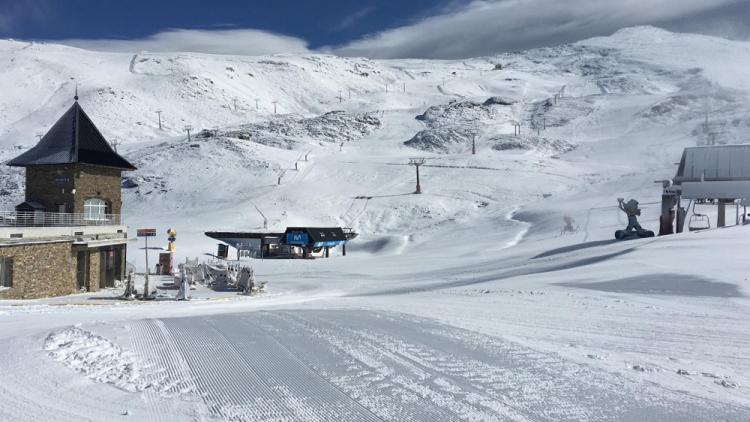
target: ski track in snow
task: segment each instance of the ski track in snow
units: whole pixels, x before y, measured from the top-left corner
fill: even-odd
[[[165,325],[174,331],[176,340],[188,363],[195,372],[198,388],[212,413],[219,418],[230,420],[299,421],[349,420],[375,420],[370,413],[363,409],[327,382],[318,377],[308,368],[300,364],[282,347],[265,333],[241,323],[242,317],[231,323],[237,330],[222,329],[210,319],[206,321],[195,321],[188,319],[165,320]],[[195,345],[197,338],[203,339]]]
[[[531,224],[517,219],[516,220],[515,215],[519,210],[518,206],[511,211],[507,214],[506,218],[508,221],[512,221],[518,223],[522,225],[522,227],[513,238],[506,243],[506,248],[509,248],[515,246],[521,242],[522,242],[524,237],[527,233]]]
[[[717,403],[588,368],[548,353],[541,353],[509,341],[445,325],[430,320],[393,313],[355,310],[290,310],[194,317],[141,320],[127,323],[135,351],[166,368],[170,377],[183,381],[168,391],[202,399],[209,417],[233,421],[510,421],[581,421],[626,420],[652,421],[739,420],[750,418],[750,410]],[[168,416],[155,409],[148,420],[168,420]]]
[[[131,347],[143,358],[155,365],[159,365],[165,368],[164,373],[152,375],[150,381],[158,376],[163,379],[164,386],[161,391],[147,390],[147,394],[152,400],[157,401],[159,397],[167,396],[184,398],[196,394],[197,388],[188,367],[187,363],[182,357],[172,335],[168,331],[160,320],[141,320],[127,325],[131,341]],[[169,415],[163,407],[149,407],[149,418],[155,421],[169,421]]]
[[[87,378],[82,375],[76,375],[70,368],[60,364],[48,365],[51,360],[47,351],[41,350],[45,340],[23,338],[0,342],[1,350],[9,350],[13,348],[27,350],[24,354],[4,354],[0,359],[2,366],[13,370],[4,370],[0,376],[0,389],[4,402],[0,409],[0,421],[16,422],[59,421],[63,422],[86,421],[97,422],[121,419],[123,413],[134,407],[146,406],[156,410],[145,415],[137,412],[133,414],[138,420],[169,421],[191,421],[196,413],[192,411],[183,411],[172,403],[165,402],[161,396],[141,398],[135,393]],[[59,382],[67,378],[74,382]]]

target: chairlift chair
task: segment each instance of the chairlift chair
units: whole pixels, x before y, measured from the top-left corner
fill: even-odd
[[[692,209],[692,214],[690,218],[688,223],[688,227],[689,231],[697,231],[709,229],[711,228],[710,219],[708,215],[704,214],[696,213],[695,208],[696,202],[693,202]]]

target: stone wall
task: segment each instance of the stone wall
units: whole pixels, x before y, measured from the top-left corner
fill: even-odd
[[[88,291],[94,292],[100,290],[104,284],[107,287],[113,287],[110,285],[106,285],[106,281],[103,277],[102,271],[106,263],[103,259],[102,255],[112,251],[115,255],[114,270],[115,270],[114,276],[115,280],[125,280],[126,250],[126,245],[115,245],[88,249],[88,258],[89,272],[86,286]],[[119,262],[116,261],[119,253]],[[116,271],[119,266],[119,272]]]
[[[45,206],[47,212],[59,212],[57,204],[65,204],[66,208],[65,212],[72,213],[73,211],[74,196],[72,192],[74,187],[74,178],[75,174],[73,165],[47,165],[43,166],[31,166],[26,168],[26,189],[25,200],[38,202]]]
[[[74,207],[73,213],[84,213],[84,203],[85,199],[98,198],[106,200],[110,205],[109,214],[121,214],[121,170],[113,168],[78,164],[76,165],[75,190],[76,188]]]
[[[11,289],[0,290],[0,298],[19,299],[27,299],[71,294],[76,292],[76,258],[74,254],[71,241],[58,241],[60,242],[30,243],[17,245],[9,244],[4,245],[0,244],[0,256],[13,258],[13,285]]]
[[[88,252],[89,261],[88,264],[89,274],[87,282],[87,290],[91,292],[95,292],[99,290],[100,282],[101,269],[100,256],[100,249],[89,249]]]
[[[42,203],[48,212],[59,212],[57,204],[65,204],[67,213],[84,213],[84,201],[93,198],[103,199],[110,204],[109,214],[121,214],[121,170],[114,168],[81,164],[72,164],[68,165],[55,165],[31,166],[26,168],[26,201],[34,201]]]

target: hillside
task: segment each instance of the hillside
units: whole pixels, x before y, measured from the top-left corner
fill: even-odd
[[[662,180],[673,177],[683,148],[697,145],[750,143],[750,43],[638,27],[568,45],[457,61],[381,60],[315,55],[247,57],[174,53],[101,53],[48,44],[0,41],[0,80],[11,82],[0,99],[0,161],[9,159],[33,143],[71,103],[77,80],[81,104],[107,138],[119,140],[118,150],[139,168],[123,180],[125,218],[130,228],[157,227],[162,243],[167,226],[177,229],[177,260],[201,256],[217,247],[204,231],[262,229],[266,218],[270,230],[303,225],[352,227],[361,235],[349,244],[347,257],[307,261],[259,261],[253,266],[272,291],[255,302],[237,298],[132,309],[113,305],[99,310],[42,301],[26,307],[0,306],[0,322],[9,322],[0,342],[10,348],[36,347],[46,338],[56,357],[69,345],[94,343],[116,355],[127,349],[170,372],[154,386],[191,384],[190,408],[163,391],[142,393],[137,420],[160,420],[170,409],[190,421],[195,415],[238,420],[271,417],[271,403],[284,402],[277,420],[334,420],[347,415],[384,420],[746,420],[750,414],[750,333],[743,318],[750,309],[748,279],[742,255],[748,226],[623,242],[612,241],[613,232],[628,223],[615,198],[636,198],[642,205],[641,225],[657,231]],[[23,181],[17,169],[0,168],[0,205],[10,207],[22,200]],[[226,358],[200,367],[204,337],[221,344]],[[265,363],[281,359],[271,367],[253,367],[246,336],[234,324],[253,333]],[[230,383],[268,394],[249,407],[226,386]],[[243,380],[278,373],[280,388],[242,384]],[[427,158],[420,172],[423,195],[415,195],[414,156]],[[148,365],[124,384],[131,389],[153,376]],[[142,269],[142,253],[132,241],[127,259]],[[94,392],[94,382],[81,375],[80,396]],[[182,368],[173,367],[163,356],[183,353]],[[561,233],[565,215],[574,219],[575,233]],[[302,378],[318,396],[311,398],[294,383]],[[1,391],[10,394],[22,381],[20,372]],[[51,370],[56,382],[67,383],[62,365]],[[50,392],[37,378],[33,393],[43,397]],[[66,405],[63,399],[37,409],[51,412]],[[17,412],[0,410],[0,418],[29,419]],[[82,414],[75,405],[63,419],[76,420]],[[99,323],[67,327],[93,315]],[[158,129],[157,109],[162,111],[163,129]],[[159,341],[137,340],[144,333]],[[21,364],[9,357],[1,365]]]
[[[578,190],[607,189],[618,184],[623,187],[608,193],[609,198],[630,194],[647,195],[640,202],[649,202],[660,194],[651,181],[671,177],[680,149],[694,144],[747,142],[750,119],[747,106],[749,87],[743,72],[748,59],[747,44],[702,36],[670,33],[655,28],[641,27],[570,45],[461,61],[375,60],[319,56],[232,57],[183,53],[167,54],[132,54],[96,53],[63,46],[1,41],[2,80],[17,81],[0,102],[2,157],[14,155],[10,147],[31,145],[68,105],[77,80],[82,104],[109,139],[117,139],[120,149],[140,167],[127,180],[126,208],[131,224],[146,224],[160,214],[159,222],[177,226],[198,214],[206,227],[185,226],[191,243],[201,241],[201,231],[214,228],[247,229],[263,222],[249,201],[278,224],[350,224],[367,235],[410,235],[429,226],[505,213],[553,193],[557,209],[568,208],[568,197],[581,204],[594,198]],[[428,197],[396,197],[414,189],[406,158],[423,155],[432,158],[424,174]],[[1,200],[8,206],[19,200],[20,179],[5,168]],[[585,219],[589,212],[585,207],[564,211]],[[469,156],[471,140],[476,138],[479,154]],[[187,142],[184,126],[192,125],[193,141]],[[157,109],[162,111],[163,130],[158,130]],[[320,199],[315,207],[306,206],[311,196]],[[520,124],[521,136],[513,136],[515,122]],[[296,164],[305,154],[313,158],[307,162]],[[533,206],[546,209],[551,200]],[[557,210],[550,217],[560,222]],[[488,203],[480,208],[466,205]]]

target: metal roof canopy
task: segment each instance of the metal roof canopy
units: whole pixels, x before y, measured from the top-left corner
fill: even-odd
[[[341,227],[287,227],[286,234],[293,232],[306,232],[310,238],[314,242],[337,241],[344,241],[348,240],[346,235]]]
[[[271,232],[205,232],[204,234],[209,237],[219,240],[226,239],[259,239],[263,238],[274,237],[279,238],[285,234],[284,232],[279,233]]]
[[[750,198],[750,145],[723,145],[685,148],[673,183],[681,186],[681,196],[686,199],[733,199]]]
[[[260,248],[261,241],[265,244],[284,243],[284,235],[294,232],[303,232],[307,234],[310,244],[335,242],[337,244],[353,239],[358,235],[349,229],[346,233],[341,227],[288,227],[285,232],[280,233],[274,232],[221,232],[213,231],[203,233],[207,236],[225,243],[237,249],[255,249]]]
[[[261,248],[261,243],[266,244],[275,244],[279,242],[284,233],[261,232],[205,232],[205,235],[211,238],[221,241],[238,250],[257,250]]]
[[[26,201],[16,206],[16,210],[19,211],[45,211],[45,206],[37,202],[33,201]]]

